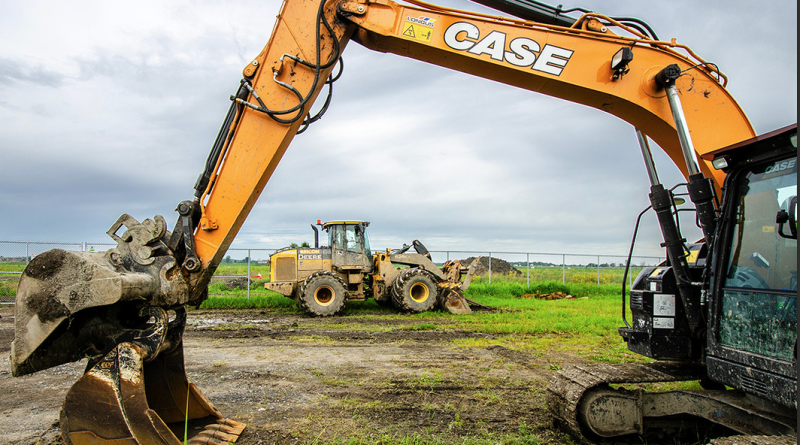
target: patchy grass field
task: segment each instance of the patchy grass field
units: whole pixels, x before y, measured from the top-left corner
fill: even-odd
[[[613,287],[565,287],[558,283],[543,283],[529,288],[510,281],[495,280],[491,285],[479,279],[471,288],[469,297],[497,309],[461,317],[437,311],[414,315],[400,314],[370,302],[352,302],[341,317],[313,318],[306,316],[295,302],[279,295],[253,290],[250,298],[225,292],[212,296],[201,309],[190,311],[185,340],[187,374],[225,415],[249,424],[238,444],[366,444],[456,444],[461,445],[574,443],[572,439],[553,427],[544,398],[545,389],[554,372],[575,363],[639,361],[643,358],[629,353],[615,331],[620,322],[621,301]],[[9,444],[61,444],[57,429],[58,409],[68,388],[78,379],[84,365],[77,362],[21,378],[11,378],[7,371],[0,372],[0,391],[8,395],[0,400],[0,428]],[[13,335],[13,314],[7,308],[0,319],[0,356],[8,370],[8,348]],[[579,298],[550,301],[518,297],[555,290],[570,293]],[[250,309],[220,309],[240,306]]]
[[[344,313],[345,320],[364,319],[360,329],[378,331],[387,329],[380,321],[369,327],[369,320],[394,320],[411,323],[403,329],[425,331],[465,331],[499,335],[491,338],[470,338],[455,340],[456,345],[467,347],[483,347],[498,346],[523,351],[532,351],[556,349],[598,361],[615,363],[641,361],[642,357],[629,352],[617,333],[617,328],[622,325],[621,287],[614,285],[575,284],[565,285],[555,282],[536,283],[529,287],[517,280],[495,276],[492,283],[480,278],[476,279],[465,294],[469,298],[495,309],[491,311],[476,311],[471,315],[454,316],[446,312],[436,311],[420,314],[399,314],[392,308],[381,307],[372,301],[348,303]],[[200,308],[205,309],[262,309],[285,313],[303,312],[300,304],[276,293],[257,288],[252,290],[249,298],[243,295],[241,290],[214,293],[212,285],[211,296]],[[529,297],[536,294],[548,294],[559,291],[576,298],[550,301]],[[350,328],[349,324],[342,324],[338,316],[325,325],[331,329]],[[626,317],[630,320],[630,312],[626,309]],[[552,366],[559,366],[556,359]]]
[[[553,427],[544,398],[545,388],[555,372],[572,364],[637,362],[647,360],[629,352],[616,332],[621,322],[622,304],[618,284],[538,282],[528,288],[523,280],[494,276],[491,284],[484,278],[475,279],[466,296],[494,309],[461,316],[437,311],[413,315],[399,313],[370,301],[349,303],[342,316],[330,318],[309,318],[297,302],[263,289],[263,279],[253,279],[249,294],[220,280],[210,285],[210,298],[197,310],[191,311],[185,337],[187,374],[226,416],[249,424],[238,444],[396,445],[573,444],[573,440]],[[0,371],[0,391],[10,395],[0,399],[0,429],[9,444],[62,444],[57,428],[58,410],[66,392],[82,373],[83,363],[74,363],[13,380],[7,371]],[[5,307],[0,324],[0,368],[8,370],[8,350],[13,334],[13,311]],[[576,298],[547,301],[532,296],[556,292],[568,293]],[[217,275],[241,275],[242,271],[222,269]],[[251,270],[267,278],[269,269]]]

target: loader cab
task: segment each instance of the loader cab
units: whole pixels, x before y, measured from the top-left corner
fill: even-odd
[[[726,169],[727,176],[714,255],[713,276],[709,306],[708,373],[713,380],[780,404],[796,409],[797,345],[797,160],[796,129],[795,125],[730,148],[716,155],[715,164]]]
[[[332,267],[339,270],[347,270],[353,272],[371,272],[373,263],[372,261],[369,240],[366,230],[370,222],[358,221],[333,221],[322,224],[322,229],[328,232],[328,242],[332,255]]]

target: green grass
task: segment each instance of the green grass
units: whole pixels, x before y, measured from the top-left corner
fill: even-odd
[[[26,265],[24,262],[2,262],[0,265],[0,297],[4,297],[3,301],[13,301],[13,296],[15,298],[20,274],[24,269]]]
[[[26,266],[26,262],[0,262],[0,272],[22,272]],[[4,274],[0,274],[1,277]]]
[[[582,267],[568,266],[565,270],[560,267],[538,267],[529,269],[530,277],[531,282],[565,282],[569,284],[579,284],[598,285],[598,271],[596,267]],[[621,285],[624,275],[624,267],[601,267],[599,275],[599,285]],[[629,275],[635,278],[643,267],[633,265],[629,271]],[[523,267],[516,268],[522,272],[522,280],[525,281],[529,270]]]
[[[210,295],[208,299],[202,303],[201,308],[204,309],[271,309],[286,312],[302,312],[301,304],[274,292],[263,290],[260,291],[251,291],[250,297],[248,298],[245,291],[229,292],[221,295]],[[244,292],[244,296],[239,294]]]
[[[362,302],[350,302],[341,316],[348,319],[348,323],[335,323],[329,319],[315,319],[307,327],[372,331],[379,330],[436,331],[457,330],[487,334],[483,336],[463,338],[452,340],[454,345],[465,348],[498,346],[535,354],[539,351],[562,352],[580,356],[590,361],[607,363],[640,362],[649,360],[630,352],[616,331],[622,325],[620,287],[616,285],[576,284],[562,284],[558,282],[540,282],[529,286],[517,279],[505,277],[494,277],[491,284],[485,279],[476,279],[465,293],[466,297],[493,308],[490,312],[477,310],[468,315],[455,315],[438,310],[417,314],[399,313],[392,308],[381,307],[371,300]],[[213,295],[200,307],[207,309],[232,309],[263,308],[286,313],[302,313],[300,304],[281,295],[261,289],[251,291],[250,299],[241,291]],[[560,292],[577,297],[573,299],[551,300],[518,297],[528,294],[546,294]],[[560,369],[561,362],[555,358],[549,365],[552,369]],[[630,311],[626,309],[626,318],[631,320]]]
[[[583,296],[609,292],[608,288],[617,288],[622,282],[624,268],[600,268],[600,285],[597,284],[597,268],[574,267],[566,269],[564,278],[560,267],[538,267],[530,269],[530,282],[534,284],[529,288],[542,293],[547,293],[569,289],[573,292],[580,292]],[[492,276],[492,287],[489,289],[485,287],[488,283],[488,277],[475,277],[469,292],[472,296],[480,298],[484,294],[500,297],[507,295],[520,295],[525,292],[528,271],[524,268],[519,268],[523,274],[514,278],[498,275]],[[0,262],[0,279],[7,278],[11,279],[0,281],[0,296],[15,296],[19,274],[5,274],[1,272],[22,272],[27,264],[23,262]],[[232,263],[222,262],[216,270],[215,277],[248,277],[248,267],[246,263]],[[269,278],[271,268],[267,265],[250,263],[250,277],[259,275],[263,278],[252,278],[251,291],[263,291],[263,285]],[[214,294],[232,292],[238,297],[242,292],[228,288],[223,282],[215,280],[209,285],[209,293]],[[219,308],[228,307],[227,304],[236,304],[236,308],[246,308],[246,303],[225,303]],[[257,300],[253,307],[275,307],[283,305],[255,306],[256,304],[267,304],[262,300]],[[631,273],[634,278],[640,268],[634,267]],[[566,287],[561,284],[563,277],[566,282]]]
[[[245,263],[229,263],[223,262],[218,267],[214,275],[223,276],[241,276],[246,277],[248,272],[248,265]],[[251,263],[250,266],[250,274],[251,276],[259,274],[265,279],[269,279],[270,270],[270,266],[261,264]]]
[[[617,333],[617,328],[622,325],[620,288],[616,285],[564,284],[557,282],[536,283],[528,286],[512,278],[495,277],[490,285],[487,280],[477,279],[465,293],[466,297],[493,308],[490,312],[477,310],[468,315],[455,315],[438,310],[417,314],[399,313],[392,308],[381,307],[371,300],[363,302],[350,302],[341,316],[360,323],[337,324],[321,319],[312,324],[332,329],[371,329],[370,320],[376,317],[388,321],[394,320],[408,323],[399,325],[395,329],[414,331],[459,330],[489,334],[489,336],[454,340],[455,344],[464,347],[486,347],[494,345],[525,351],[554,350],[576,353],[592,361],[617,363],[642,360],[637,356],[629,352]],[[231,309],[264,308],[287,313],[303,312],[300,304],[281,295],[263,290],[251,290],[249,301],[243,291],[214,294],[200,307],[206,309]],[[573,299],[551,300],[518,297],[528,294],[547,294],[553,292],[560,292],[577,297]],[[384,323],[374,325],[383,330],[390,329]],[[626,317],[630,318],[630,312],[626,310]]]

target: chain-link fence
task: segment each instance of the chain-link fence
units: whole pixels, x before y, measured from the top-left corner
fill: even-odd
[[[436,264],[441,264],[448,260],[469,260],[479,256],[487,258],[479,261],[479,271],[475,274],[488,278],[490,284],[493,276],[507,276],[525,281],[529,287],[532,282],[551,281],[559,281],[565,284],[570,283],[593,284],[621,284],[627,262],[627,256],[617,255],[505,252],[445,251],[431,251],[432,259]],[[629,285],[632,277],[636,277],[642,268],[656,265],[663,261],[664,257],[635,256],[631,257],[631,268],[629,274]]]
[[[511,252],[482,252],[466,250],[430,251],[432,260],[440,265],[449,260],[464,260],[480,257],[478,275],[487,278],[491,284],[492,277],[505,276],[524,281],[528,284],[543,281],[559,281],[563,283],[600,284],[621,284],[627,260],[626,256],[614,255]],[[104,243],[57,243],[10,241],[0,241],[0,304],[13,304],[19,278],[29,260],[42,252],[57,248],[76,251],[104,251],[115,245]],[[209,292],[213,293],[231,289],[246,290],[248,297],[252,288],[260,286],[269,279],[269,256],[277,250],[268,248],[247,249],[235,248],[229,250],[211,282]],[[660,257],[636,256],[631,259],[631,270],[628,276],[629,283],[643,267],[656,265],[664,260]]]
[[[226,256],[218,268],[209,286],[209,294],[213,295],[233,289],[241,292],[237,293],[246,294],[249,299],[251,288],[263,288],[263,283],[269,280],[269,256],[277,250],[261,248],[257,249],[234,249],[227,250]]]
[[[0,241],[0,304],[13,304],[16,293],[19,278],[28,262],[38,254],[54,249],[59,249],[75,251],[104,251],[116,244],[105,243],[89,243],[85,242],[77,243],[42,242],[18,241]]]

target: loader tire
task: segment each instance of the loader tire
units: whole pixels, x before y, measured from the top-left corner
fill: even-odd
[[[343,280],[335,274],[325,271],[314,273],[306,278],[299,289],[299,299],[305,311],[314,316],[324,317],[336,315],[344,309],[347,296],[346,286]]]
[[[419,313],[427,311],[431,309],[437,304],[438,292],[434,276],[428,272],[422,269],[413,268],[404,270],[395,280],[392,284],[391,295],[394,306],[400,311],[412,313]]]

